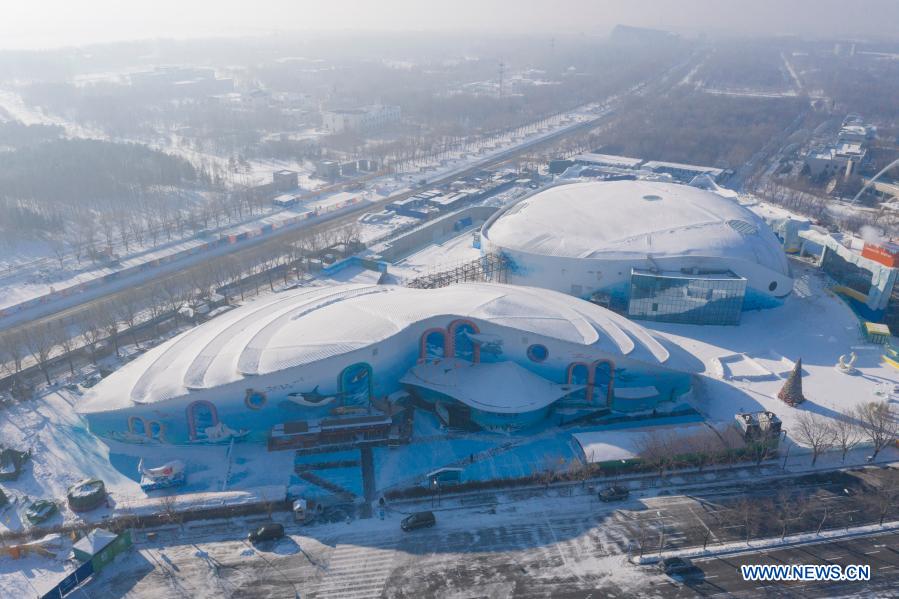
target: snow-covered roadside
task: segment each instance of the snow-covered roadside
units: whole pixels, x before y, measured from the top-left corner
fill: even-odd
[[[664,551],[661,555],[657,554],[631,557],[632,563],[640,565],[654,564],[665,558],[676,557],[695,559],[700,559],[757,552],[764,549],[783,548],[872,535],[899,530],[899,521],[890,521],[882,525],[874,524],[848,528],[840,530],[826,530],[819,533],[807,533],[788,535],[783,538],[777,538],[755,539],[748,542],[734,542],[711,546],[705,549],[699,548],[692,548],[669,550]]]

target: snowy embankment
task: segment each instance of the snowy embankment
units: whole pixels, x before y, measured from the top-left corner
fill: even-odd
[[[661,559],[673,557],[700,559],[747,553],[754,553],[766,549],[790,547],[872,535],[899,530],[899,521],[886,522],[882,525],[874,524],[838,530],[829,530],[816,533],[805,533],[785,536],[784,538],[772,538],[752,540],[748,542],[738,542],[726,543],[709,547],[705,549],[698,547],[665,551],[661,554],[638,556],[632,556],[631,561],[636,564],[643,565],[658,563]]]

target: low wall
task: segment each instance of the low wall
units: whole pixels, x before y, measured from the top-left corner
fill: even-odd
[[[384,243],[378,251],[384,261],[395,262],[422,247],[446,236],[455,230],[455,223],[469,217],[474,225],[484,222],[497,212],[498,208],[491,206],[473,206],[440,217],[393,239]]]

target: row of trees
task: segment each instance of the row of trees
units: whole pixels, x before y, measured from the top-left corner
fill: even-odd
[[[899,219],[894,212],[882,207],[878,210],[835,211],[830,209],[830,200],[801,178],[788,181],[776,181],[772,178],[768,178],[754,187],[757,194],[766,200],[808,217],[825,226],[834,226],[847,231],[859,232],[865,227],[873,227],[890,235],[899,234]]]
[[[337,244],[353,247],[359,244],[359,227],[354,223],[338,228],[318,228],[287,235],[275,243],[205,261],[202,265],[185,270],[180,273],[115,295],[107,300],[93,303],[63,318],[43,321],[0,333],[0,365],[7,374],[18,377],[28,365],[35,365],[49,385],[52,380],[52,366],[60,356],[64,356],[71,374],[75,372],[75,350],[84,349],[96,364],[100,349],[107,346],[119,356],[123,332],[127,331],[133,343],[139,347],[138,326],[144,323],[153,323],[153,337],[159,337],[159,325],[163,319],[173,319],[177,328],[181,319],[209,301],[215,292],[222,292],[227,303],[239,296],[242,301],[265,285],[273,292],[277,283],[299,278],[306,267],[306,260]]]
[[[738,541],[749,542],[755,538],[779,536],[782,540],[789,534],[819,532],[828,527],[856,526],[876,520],[882,526],[885,519],[894,512],[899,500],[899,486],[888,476],[874,484],[863,484],[854,504],[853,517],[834,510],[829,503],[806,491],[784,488],[772,496],[744,496],[737,499],[716,501],[715,509],[705,509],[696,515],[701,530],[687,542],[701,543],[704,551],[712,541],[724,543]],[[666,523],[660,512],[657,516],[640,515],[636,524],[635,541],[641,558],[646,553],[665,551],[669,541],[674,535],[673,524]]]
[[[834,449],[839,450],[844,463],[848,453],[863,443],[869,444],[872,449],[872,459],[877,457],[880,452],[899,438],[899,411],[886,400],[862,403],[846,414],[839,414],[831,420],[813,412],[804,411],[799,414],[794,427],[791,432],[795,439],[811,449],[813,467],[821,453]]]
[[[797,416],[794,427],[789,432],[794,439],[811,450],[812,460],[811,465],[815,465],[819,456],[828,450],[839,450],[844,463],[848,453],[864,443],[871,447],[873,459],[899,437],[899,411],[887,401],[862,403],[845,414],[838,413],[831,419],[812,412],[803,411]],[[776,440],[747,442],[734,426],[719,430],[708,427],[688,435],[679,434],[675,431],[648,434],[638,439],[636,450],[643,464],[658,469],[660,476],[668,469],[683,466],[697,467],[701,472],[705,467],[718,463],[731,463],[749,458],[759,463],[776,455]]]

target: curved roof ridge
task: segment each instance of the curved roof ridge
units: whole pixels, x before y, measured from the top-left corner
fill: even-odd
[[[569,316],[569,321],[581,335],[585,344],[595,344],[603,339],[597,327],[598,323],[589,318],[581,311],[571,305],[572,298],[552,291],[545,293],[546,297],[538,297],[533,288],[524,287],[522,291],[539,302],[545,302],[552,305],[563,314],[575,315],[573,319]],[[624,353],[630,353],[633,349],[633,342],[629,339],[622,339],[613,333],[603,329],[607,336],[618,345],[618,349]],[[626,346],[630,348],[625,350]]]
[[[630,334],[637,338],[660,363],[666,363],[670,357],[670,352],[650,333],[644,328],[620,316],[618,324]]]
[[[258,317],[260,313],[279,304],[288,303],[305,296],[311,296],[308,301],[314,301],[314,297],[320,294],[323,288],[307,288],[298,293],[288,294],[273,301],[261,303],[256,310],[251,311],[224,328],[216,335],[201,349],[185,371],[183,383],[187,389],[200,389],[205,388],[205,378],[209,368],[224,347],[238,335],[258,322]],[[292,304],[277,312],[276,316],[295,309],[296,305]]]
[[[343,286],[338,287],[336,291],[324,294],[287,312],[281,314],[271,320],[250,339],[244,347],[237,360],[237,370],[240,374],[250,376],[257,375],[262,354],[265,350],[265,342],[269,340],[284,322],[293,320],[332,304],[361,295],[386,292],[387,288],[380,287],[376,285],[361,285],[348,289]]]

